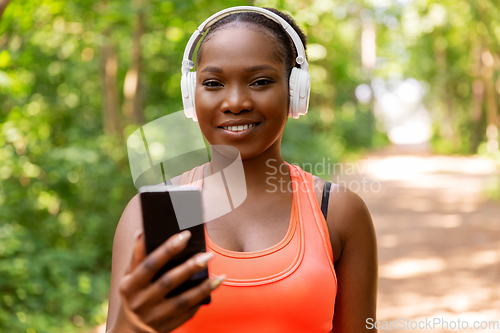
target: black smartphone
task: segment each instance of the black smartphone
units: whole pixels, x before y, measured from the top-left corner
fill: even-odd
[[[139,189],[142,209],[143,224],[146,246],[146,250],[148,254],[152,252],[166,240],[173,235],[185,230],[189,230],[192,234],[185,249],[180,253],[172,258],[168,263],[163,266],[153,278],[154,281],[167,271],[178,265],[183,263],[197,253],[206,251],[205,235],[204,231],[202,207],[200,190],[196,187],[189,186],[175,187],[164,185],[158,185],[154,186],[144,186]],[[165,296],[170,297],[175,296],[193,287],[198,285],[209,277],[207,268],[194,274],[186,281]],[[209,304],[212,298],[209,296],[199,304]]]

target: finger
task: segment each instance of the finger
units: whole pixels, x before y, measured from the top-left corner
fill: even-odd
[[[161,318],[165,320],[159,323],[159,327],[161,327],[161,332],[169,332],[177,328],[193,317],[199,309],[200,309],[201,305],[199,305],[182,314],[173,318]]]
[[[150,284],[153,277],[162,266],[183,250],[186,246],[191,234],[189,230],[186,230],[178,234],[172,236],[140,262],[135,270],[131,272],[129,279],[127,279],[125,289],[129,289],[133,291],[141,289]]]
[[[174,318],[181,315],[190,309],[199,305],[199,303],[209,296],[212,292],[220,286],[226,276],[224,274],[216,278],[207,279],[198,286],[192,288],[177,296],[167,299],[154,308],[155,309],[147,314],[148,318],[148,322],[156,322],[162,318],[166,313],[168,317]]]
[[[144,240],[144,234],[142,231],[138,231],[135,236],[134,239],[135,239],[134,244],[134,250],[129,268],[127,271],[127,274],[133,271],[138,265],[146,256],[146,252]]]
[[[207,279],[197,287],[192,288],[181,294],[175,298],[181,298],[174,301],[178,309],[189,308],[196,306],[211,294],[211,292],[218,288],[226,278],[225,273],[215,278],[211,278]]]
[[[214,255],[210,251],[205,253],[198,253],[185,262],[173,268],[164,274],[148,288],[144,292],[140,297],[153,302],[156,302],[163,299],[167,294],[187,280],[194,274],[202,270],[207,268],[208,262]]]

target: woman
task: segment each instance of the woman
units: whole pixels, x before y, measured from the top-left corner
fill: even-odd
[[[150,282],[159,267],[184,248],[189,237],[189,231],[175,235],[149,256],[145,255],[140,204],[137,196],[130,201],[121,218],[115,234],[110,299],[107,328],[108,332],[215,332],[359,332],[369,330],[366,326],[369,318],[376,319],[377,257],[375,233],[369,212],[361,199],[350,191],[335,185],[328,189],[323,180],[285,162],[280,153],[282,135],[289,114],[290,96],[289,78],[293,67],[298,67],[296,51],[288,33],[274,20],[254,11],[232,14],[221,19],[212,26],[198,49],[195,96],[196,114],[201,130],[211,145],[224,145],[237,148],[240,152],[245,174],[247,199],[231,212],[205,224],[208,253],[199,255],[166,273],[154,283]],[[200,285],[176,297],[164,298],[167,293],[208,264],[211,275],[228,275],[209,279]],[[210,163],[172,180],[174,184],[191,182],[218,172],[217,167]],[[290,17],[274,9],[267,9],[287,21],[298,34],[305,46],[305,36]],[[212,303],[205,306],[196,305],[212,293]],[[329,207],[322,213],[320,206]],[[211,191],[205,185],[201,191]]]

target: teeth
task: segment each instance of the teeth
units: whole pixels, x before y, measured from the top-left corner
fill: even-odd
[[[256,124],[254,123],[252,124],[248,124],[236,126],[222,126],[223,129],[228,130],[235,132],[243,131],[256,126]]]

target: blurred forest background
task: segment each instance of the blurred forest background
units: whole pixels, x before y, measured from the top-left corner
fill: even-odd
[[[112,244],[115,227],[127,202],[135,193],[127,158],[126,138],[141,125],[182,108],[180,92],[180,65],[184,48],[190,35],[203,20],[219,10],[236,5],[272,6],[290,13],[307,32],[312,88],[309,115],[288,122],[283,144],[285,160],[315,163],[326,157],[335,162],[394,142],[404,143],[429,142],[434,151],[446,154],[483,154],[499,160],[498,141],[500,78],[500,10],[494,0],[383,0],[251,1],[193,0],[173,1],[151,0],[78,0],[0,0],[0,332],[82,332],[106,320]]]

